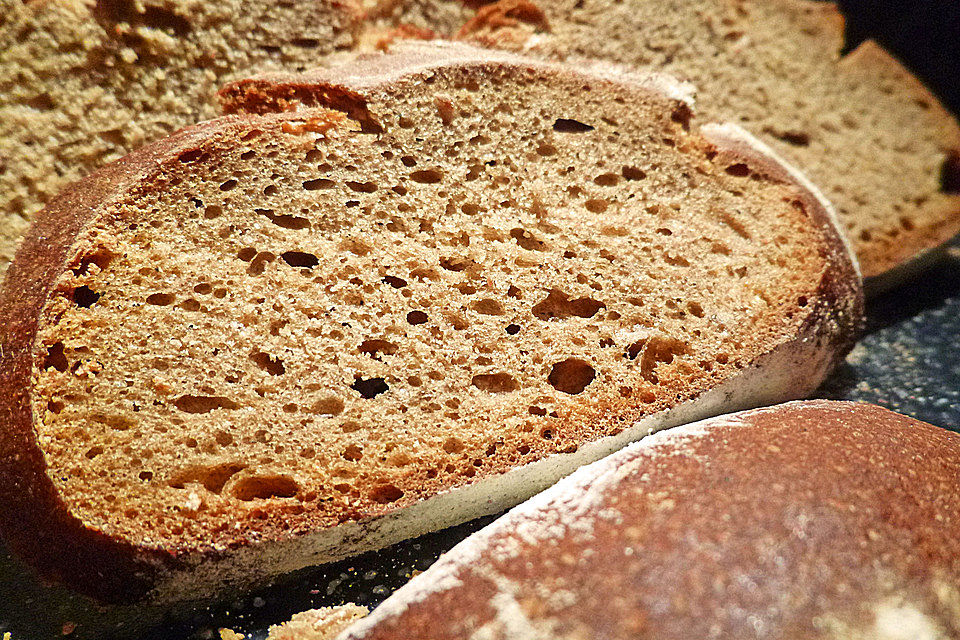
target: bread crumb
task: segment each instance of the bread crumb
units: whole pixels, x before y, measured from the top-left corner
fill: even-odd
[[[243,640],[245,636],[230,629],[224,628],[220,628],[219,633],[221,640]]]
[[[357,620],[366,616],[370,611],[365,607],[349,603],[339,606],[308,610],[294,615],[288,622],[270,627],[267,640],[331,640]]]

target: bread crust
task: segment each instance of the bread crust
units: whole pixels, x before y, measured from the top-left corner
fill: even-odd
[[[277,129],[312,118],[331,125],[344,116],[312,107],[302,111],[230,116],[192,127],[123,159],[72,187],[40,215],[5,282],[0,301],[0,322],[11,323],[0,359],[0,445],[4,454],[0,474],[0,505],[4,534],[43,574],[62,579],[99,598],[112,601],[182,600],[252,582],[311,564],[333,560],[506,508],[569,472],[652,431],[733,408],[743,408],[809,394],[852,345],[862,321],[862,296],[856,270],[822,204],[813,192],[760,147],[730,131],[713,139],[717,152],[750,164],[755,170],[788,184],[818,223],[829,265],[811,300],[812,310],[793,339],[745,366],[744,371],[688,402],[651,415],[617,435],[584,444],[576,453],[554,455],[402,508],[383,508],[381,517],[355,513],[339,526],[281,540],[261,543],[256,531],[241,530],[230,549],[188,548],[173,541],[159,547],[138,546],[88,530],[65,507],[46,474],[32,416],[31,380],[39,355],[36,341],[45,303],[75,253],[83,231],[103,217],[115,216],[137,183],[161,176],[167,165],[213,153],[219,145],[233,144],[253,130]],[[353,82],[294,85],[321,95],[323,104],[362,119],[364,95]],[[642,87],[658,92],[685,117],[690,113],[683,86],[660,78]],[[385,61],[380,83],[424,71],[423,58]],[[495,64],[544,65],[504,55]],[[608,66],[585,72],[602,81],[613,77]],[[458,58],[455,64],[492,64],[485,53],[480,62]],[[548,65],[552,73],[572,73],[557,65]],[[75,563],[65,564],[64,557],[77,558]],[[36,539],[52,535],[41,546]]]
[[[960,578],[960,493],[955,482],[960,474],[960,436],[876,406],[845,402],[809,401],[722,416],[656,434],[579,471],[466,539],[341,636],[342,640],[430,637],[438,640],[476,636],[514,639],[604,637],[744,637],[761,627],[768,638],[882,637],[886,615],[912,637],[953,637],[960,629],[955,613],[956,583]]]

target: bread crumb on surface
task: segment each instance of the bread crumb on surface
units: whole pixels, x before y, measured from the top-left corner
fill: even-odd
[[[331,640],[357,620],[366,616],[370,612],[366,607],[349,603],[344,605],[309,610],[295,614],[290,621],[270,627],[267,640]]]

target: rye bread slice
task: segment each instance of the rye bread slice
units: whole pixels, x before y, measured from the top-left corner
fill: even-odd
[[[610,639],[764,638],[770,640],[937,638],[960,638],[957,607],[960,571],[960,435],[872,405],[811,400],[724,416],[660,432],[583,468],[466,539],[343,634],[339,640],[447,640],[467,638],[525,640]]]
[[[435,47],[418,55],[376,58],[334,73],[352,84],[314,82],[307,89],[339,109],[225,117],[190,128],[114,163],[62,195],[42,213],[8,275],[0,302],[0,326],[5,327],[0,368],[0,522],[13,545],[42,571],[104,599],[169,601],[203,596],[403,539],[514,505],[570,471],[656,429],[728,410],[806,395],[848,349],[861,321],[859,278],[823,203],[787,168],[734,126],[696,127],[684,87],[663,76],[623,75],[618,68],[576,69],[458,47]]]
[[[316,65],[317,58],[356,45],[362,14],[359,3],[352,0],[219,0],[215,2],[177,0],[0,0],[0,278],[4,274],[33,215],[68,185],[106,163],[182,127],[217,116],[215,93],[223,82],[270,69],[293,69]]]
[[[396,37],[425,37],[420,31],[389,29],[397,24],[429,25],[435,36],[461,39],[566,61],[594,58],[666,72],[697,86],[698,109],[705,118],[739,123],[808,175],[834,205],[864,271],[868,293],[892,286],[935,255],[930,252],[960,232],[960,125],[938,100],[908,69],[871,39],[848,51],[843,32],[844,20],[835,3],[803,0],[693,0],[663,3],[650,0],[508,0],[466,3],[475,13],[456,29],[443,9],[452,3],[445,0],[391,0],[386,18],[365,21],[365,31]],[[359,40],[389,44],[366,33]]]

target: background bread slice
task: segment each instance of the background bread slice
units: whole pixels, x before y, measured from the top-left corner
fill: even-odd
[[[612,1],[608,0],[504,0],[483,6],[457,31],[441,19],[434,28],[438,35],[562,59],[597,58],[665,71],[697,86],[699,111],[709,118],[737,122],[772,146],[777,152],[803,170],[837,207],[841,222],[854,245],[869,288],[883,289],[898,280],[887,272],[924,255],[960,231],[960,130],[954,116],[900,63],[872,40],[844,53],[843,18],[833,3],[802,0],[700,0],[667,4],[645,0]],[[403,15],[423,16],[426,6],[446,6],[448,2],[418,0],[392,4],[394,19],[403,22]]]
[[[956,610],[960,563],[960,490],[960,435],[871,405],[813,400],[724,416],[661,432],[582,469],[466,539],[340,637],[344,640],[400,638],[509,638],[513,640],[583,638],[844,638],[952,638],[960,634]]]
[[[223,82],[242,75],[274,68],[296,69],[315,65],[319,56],[355,45],[361,10],[352,0],[296,0],[278,3],[265,0],[230,0],[211,2],[192,0],[33,0],[0,0],[0,269],[1,278],[32,215],[69,183],[143,144],[189,124],[217,115],[214,93]]]
[[[227,117],[190,128],[107,167],[61,196],[42,213],[12,267],[0,301],[0,326],[8,327],[0,357],[0,521],[11,544],[44,572],[103,598],[172,600],[202,596],[426,532],[515,504],[575,468],[655,429],[731,409],[809,394],[854,341],[862,310],[859,279],[823,204],[749,136],[729,127],[696,128],[683,87],[664,77],[626,76],[606,68],[575,69],[457,47],[437,47],[406,56],[369,59],[304,85],[304,94],[327,97],[338,109]]]

